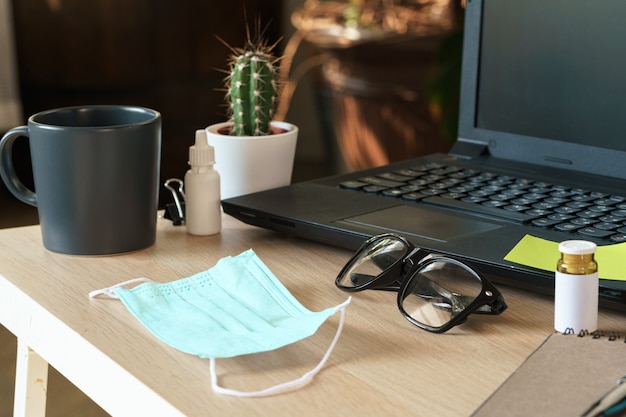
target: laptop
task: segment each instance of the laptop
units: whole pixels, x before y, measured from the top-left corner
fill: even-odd
[[[555,241],[585,239],[604,245],[626,241],[626,24],[626,3],[606,0],[587,1],[571,0],[505,2],[498,0],[468,0],[466,9],[458,139],[449,154],[437,154],[223,200],[224,212],[247,223],[294,236],[356,250],[368,236],[392,231],[401,234],[416,245],[470,262],[495,282],[544,293],[554,292],[554,274],[508,262],[502,258],[527,234]],[[626,281],[600,280],[600,305],[626,311]]]

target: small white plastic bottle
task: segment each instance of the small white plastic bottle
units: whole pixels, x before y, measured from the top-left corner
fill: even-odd
[[[220,176],[214,168],[215,160],[213,147],[209,146],[205,130],[199,128],[195,135],[195,144],[189,148],[189,162],[190,168],[185,175],[184,181],[185,201],[185,221],[188,233],[194,235],[211,235],[219,233],[221,229]]]
[[[597,330],[598,322],[598,307],[599,289],[598,266],[594,258],[596,243],[580,240],[571,240],[559,243],[559,249],[561,256],[557,264],[555,275],[555,315],[554,324],[555,330],[562,333],[569,332],[579,333],[583,331],[593,332]]]

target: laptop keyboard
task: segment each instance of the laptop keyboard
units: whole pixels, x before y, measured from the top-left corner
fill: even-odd
[[[549,228],[581,236],[591,237],[617,243],[626,241],[626,198],[583,189],[569,187],[450,165],[428,163],[413,167],[342,182],[339,187],[353,190],[458,210],[542,228]]]

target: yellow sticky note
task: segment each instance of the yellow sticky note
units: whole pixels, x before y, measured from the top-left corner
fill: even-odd
[[[504,258],[508,261],[548,271],[554,271],[556,267],[556,263],[560,256],[558,248],[559,242],[555,242],[529,235],[525,235],[518,243]],[[598,246],[595,258],[598,264],[599,277],[603,279],[626,281],[626,243]]]

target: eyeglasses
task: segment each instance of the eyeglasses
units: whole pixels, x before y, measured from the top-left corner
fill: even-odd
[[[370,289],[398,291],[397,304],[402,315],[413,324],[431,332],[442,333],[459,324],[465,322],[471,313],[477,313],[498,315],[507,308],[504,298],[494,285],[469,266],[457,260],[444,256],[430,253],[425,250],[414,246],[401,236],[389,233],[375,236],[367,240],[340,272],[335,283],[338,288],[345,291],[354,292]]]

